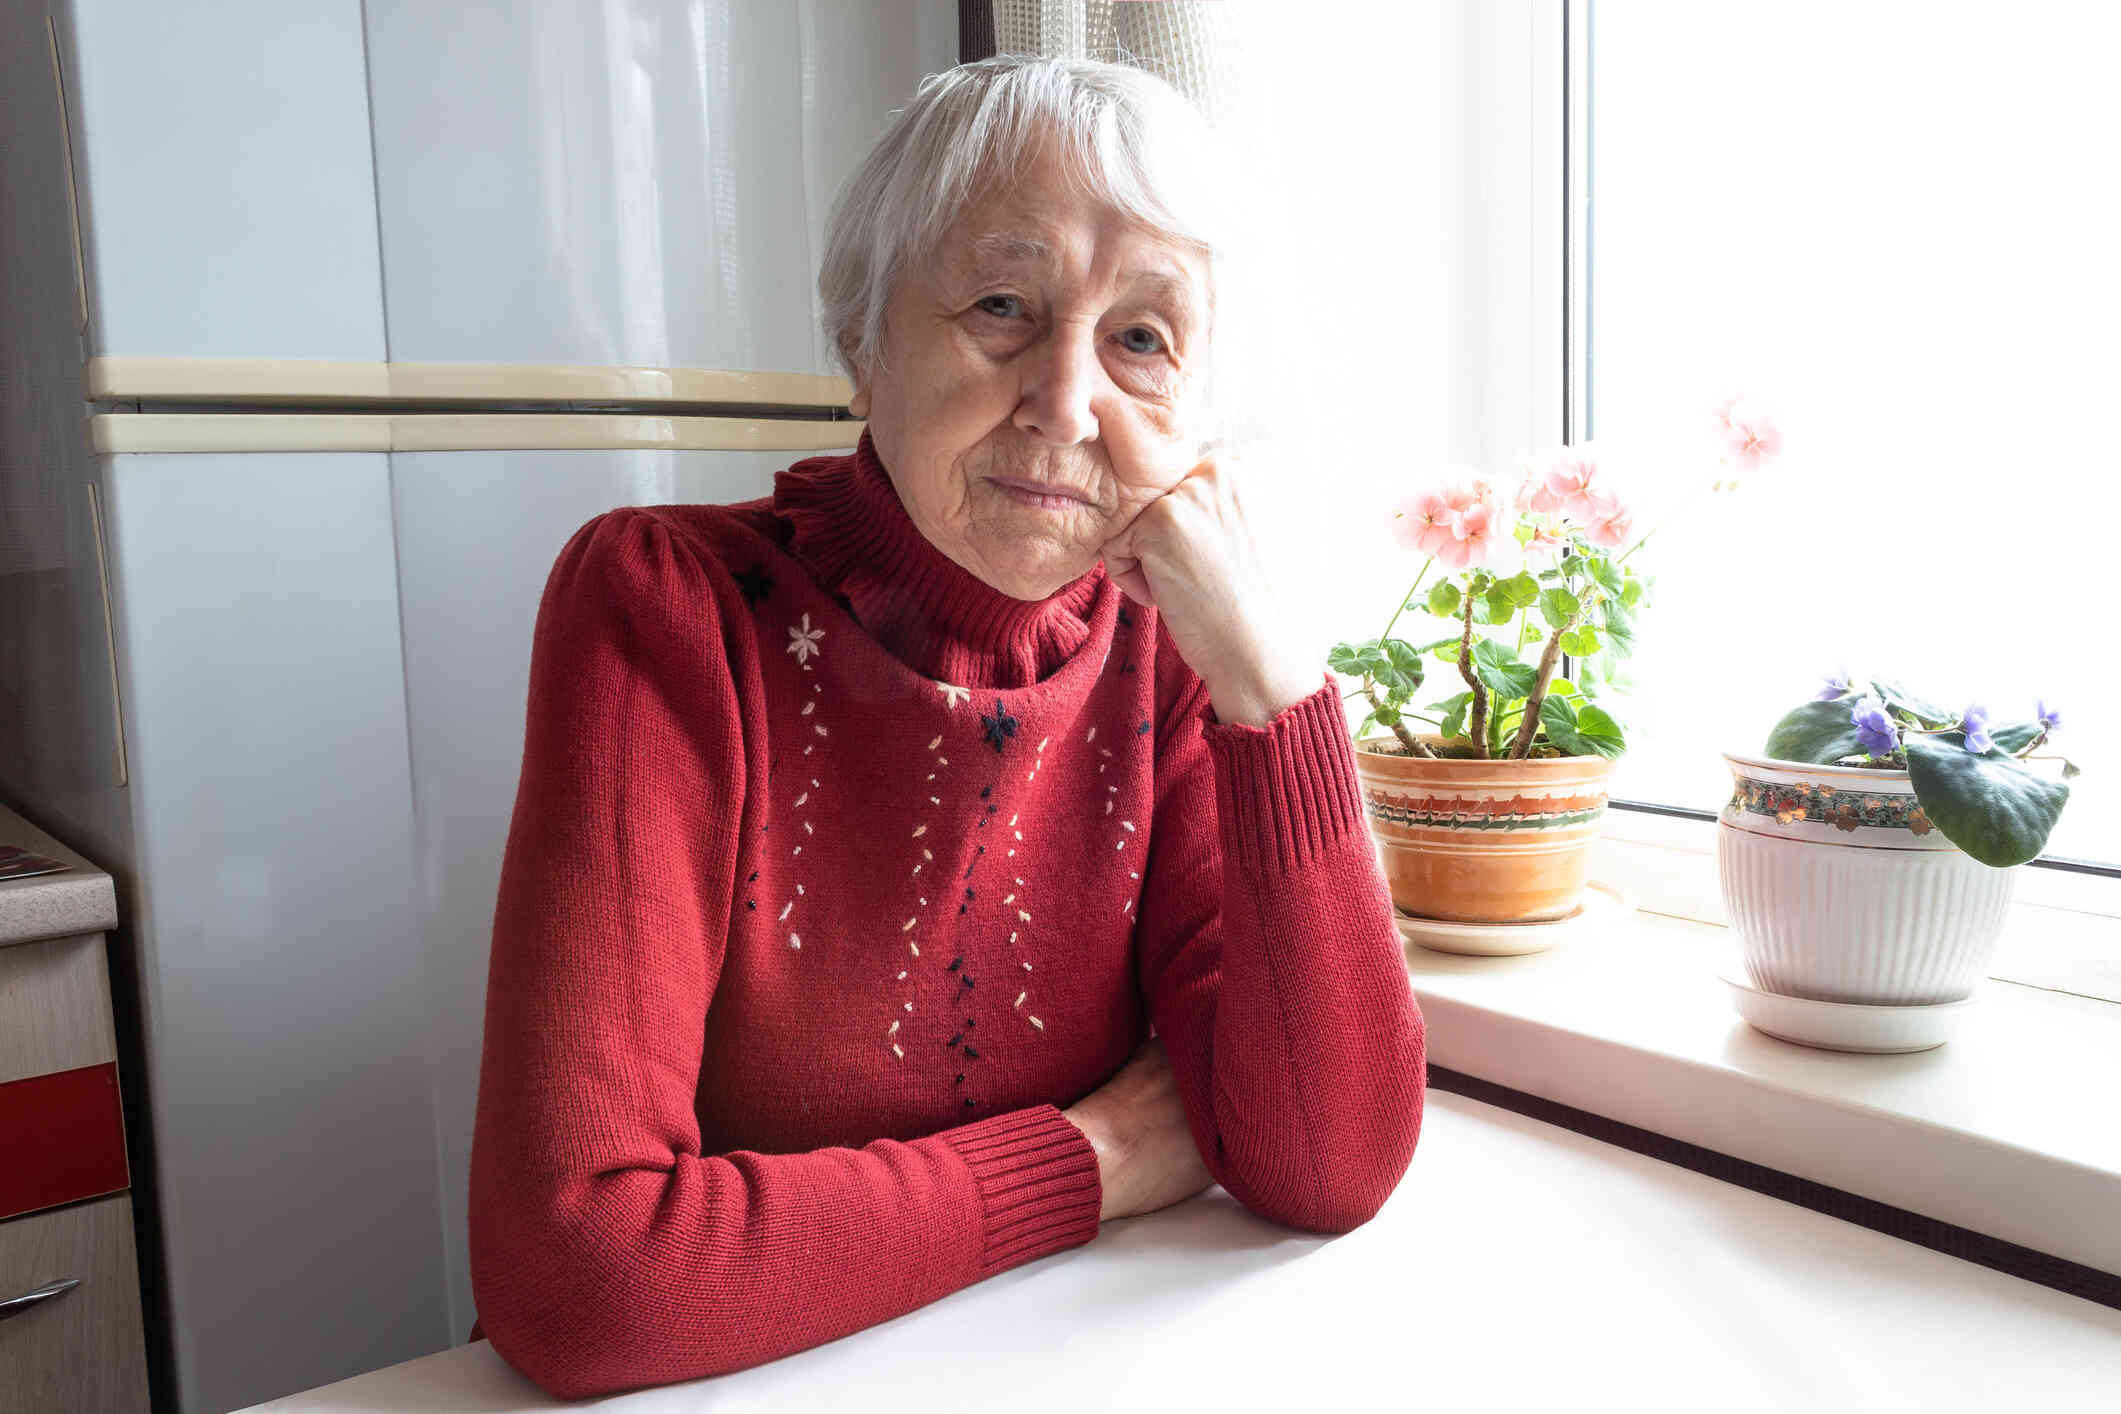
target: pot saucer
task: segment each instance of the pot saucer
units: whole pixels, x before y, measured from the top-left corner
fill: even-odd
[[[1545,951],[1583,932],[1593,930],[1636,907],[1633,897],[1615,885],[1595,881],[1588,883],[1576,908],[1559,919],[1520,923],[1468,923],[1414,917],[1394,908],[1395,923],[1404,940],[1433,951],[1465,955],[1490,956],[1524,955]]]
[[[1760,989],[1747,979],[1742,963],[1733,958],[1719,969],[1719,977],[1731,988],[1736,1008],[1745,1021],[1759,1031],[1783,1040],[1820,1049],[1867,1054],[1899,1054],[1933,1049],[1950,1039],[1965,1023],[1979,994],[1946,1003],[1899,1005],[1866,1005],[1790,997]]]

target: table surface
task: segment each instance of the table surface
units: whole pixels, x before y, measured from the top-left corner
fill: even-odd
[[[1442,1397],[1507,1409],[1614,1396],[1640,1408],[1792,1409],[2109,1409],[2121,1379],[2121,1313],[1451,1093],[1431,1091],[1419,1149],[1402,1184],[1371,1224],[1336,1238],[1297,1233],[1256,1218],[1218,1187],[1159,1213],[1107,1223],[1096,1240],[978,1283],[890,1322],[750,1370],[591,1402],[626,1414],[805,1409],[1039,1411],[1186,1408],[1219,1401],[1241,1410],[1348,1395],[1408,1408]],[[255,1407],[318,1414],[497,1414],[583,1407],[549,1400],[481,1341]]]

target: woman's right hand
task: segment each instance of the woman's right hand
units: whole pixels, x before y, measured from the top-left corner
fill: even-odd
[[[1105,1085],[1061,1113],[1083,1131],[1096,1151],[1103,1188],[1102,1220],[1151,1212],[1197,1194],[1215,1182],[1194,1144],[1162,1040],[1152,1036]]]

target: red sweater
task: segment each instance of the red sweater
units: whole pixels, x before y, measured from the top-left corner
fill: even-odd
[[[1197,1147],[1220,1185],[1258,1215],[1302,1230],[1344,1232],[1374,1215],[1402,1177],[1416,1144],[1424,1099],[1424,1032],[1365,821],[1345,719],[1332,680],[1263,727],[1221,723],[1153,611],[1125,599],[1100,566],[1041,602],[1004,597],[935,550],[911,523],[866,436],[855,456],[810,458],[779,474],[770,500],[615,509],[584,524],[558,554],[536,621],[521,778],[498,889],[470,1182],[470,1262],[481,1336],[550,1395],[583,1397],[743,1369],[885,1321],[991,1275],[1096,1237],[1103,1193],[1092,1146],[1059,1111],[1101,1086],[1154,1030],[1163,1039]]]

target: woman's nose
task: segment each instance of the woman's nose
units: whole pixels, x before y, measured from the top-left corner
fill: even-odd
[[[1097,359],[1094,329],[1066,323],[1051,331],[1033,350],[1027,351],[1025,380],[1014,419],[1018,427],[1057,444],[1070,445],[1094,440],[1100,433],[1094,404],[1105,375]]]

